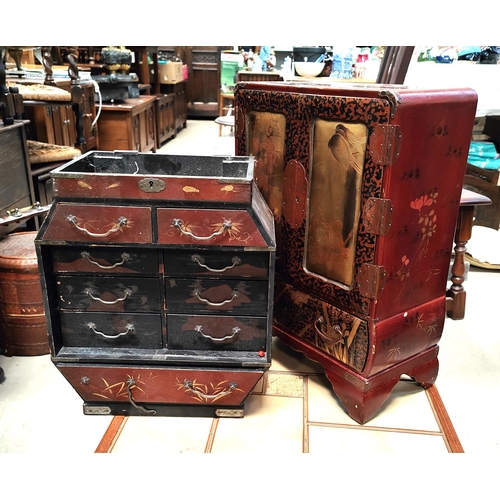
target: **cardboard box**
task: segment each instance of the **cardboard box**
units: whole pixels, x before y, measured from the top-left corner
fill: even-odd
[[[172,84],[177,83],[184,80],[183,73],[182,62],[160,62],[159,60],[158,65],[159,79],[159,83],[167,84]]]

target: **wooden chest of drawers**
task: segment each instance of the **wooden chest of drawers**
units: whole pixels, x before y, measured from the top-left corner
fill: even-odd
[[[383,85],[349,85],[336,87],[314,83],[239,82],[235,90],[237,154],[253,155],[255,159],[255,178],[275,217],[277,246],[274,316],[274,333],[295,348],[321,364],[343,406],[352,418],[361,423],[367,422],[377,413],[402,374],[407,374],[425,387],[433,385],[438,373],[438,345],[444,326],[446,306],[446,285],[469,145],[478,95],[471,89],[420,89]]]
[[[221,416],[242,416],[245,399],[270,365],[275,246],[273,216],[253,180],[253,159],[249,157],[203,157],[156,155],[128,152],[113,153],[99,151],[84,155],[52,172],[56,199],[36,238],[36,243],[53,362],[83,399],[85,414]]]
[[[145,95],[137,98],[130,98],[118,103],[109,103],[103,104],[100,117],[98,122],[99,148],[106,151],[123,150],[133,150],[145,153],[151,151],[156,152],[157,147],[155,113],[155,106],[156,96],[149,96]]]

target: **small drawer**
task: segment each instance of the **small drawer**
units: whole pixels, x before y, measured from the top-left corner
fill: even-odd
[[[279,282],[275,288],[274,320],[278,326],[283,326],[286,330],[297,332],[298,337],[310,343],[331,356],[360,372],[363,370],[368,356],[369,340],[369,331],[368,324],[363,320],[316,298],[308,294],[293,288],[286,284]]]
[[[164,250],[165,274],[169,276],[211,276],[263,278],[267,278],[269,274],[270,258],[270,253],[266,252],[242,251],[238,250],[232,251],[208,251],[188,250],[170,251]]]
[[[198,245],[224,245],[235,246],[264,247],[268,246],[255,222],[246,210],[200,209],[166,208],[158,208],[157,212],[158,224],[158,239],[160,244]]]
[[[162,348],[161,314],[127,314],[66,312],[62,311],[60,315],[63,344],[68,347],[86,347],[109,348],[125,347],[143,349],[158,349]]]
[[[102,365],[59,365],[59,369],[64,376],[77,391],[83,400],[98,402],[104,405],[112,402],[155,403],[223,406],[228,405],[241,405],[263,374],[264,370],[234,369],[229,370],[213,369],[187,369],[167,367],[154,368],[150,367]]]
[[[65,248],[52,247],[52,263],[54,272],[59,273],[94,273],[117,274],[158,274],[159,270],[159,262],[157,250],[128,248],[128,249],[90,246],[88,247],[78,246],[80,247],[63,247]]]
[[[159,311],[161,307],[161,278],[142,278],[115,276],[62,275],[57,277],[56,284],[60,309],[71,309],[84,311],[119,312],[138,312]]]
[[[268,281],[259,280],[232,280],[165,278],[165,284],[168,313],[222,313],[239,315],[266,316],[268,308]]]
[[[256,352],[266,351],[267,318],[261,317],[220,316],[200,315],[177,315],[173,314],[167,316],[167,345],[168,349],[197,350],[252,351]]]
[[[100,205],[61,203],[55,207],[54,213],[49,213],[48,225],[42,236],[42,241],[76,241],[93,242],[148,243],[152,243],[151,208],[147,207]]]

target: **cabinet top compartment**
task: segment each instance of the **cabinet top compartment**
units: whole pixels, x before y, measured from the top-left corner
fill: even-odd
[[[154,154],[141,153],[134,151],[91,151],[52,171],[55,196],[61,198],[70,198],[145,199],[166,201],[170,200],[236,202],[249,203],[253,188],[254,157],[248,156],[197,156]]]

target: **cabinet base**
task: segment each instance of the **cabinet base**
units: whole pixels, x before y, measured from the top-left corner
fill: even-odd
[[[217,417],[236,418],[242,418],[244,415],[244,405],[219,408],[213,406],[187,405],[177,405],[155,404],[149,405],[142,407],[135,407],[131,404],[127,403],[111,403],[104,405],[96,403],[83,403],[83,413],[86,415],[110,415],[133,416],[188,417],[204,417],[213,418]]]
[[[293,349],[302,353],[310,359],[321,364],[325,373],[342,405],[350,417],[360,424],[364,424],[375,416],[389,396],[402,375],[407,374],[417,383],[425,388],[431,387],[436,380],[439,366],[437,357],[439,348],[435,345],[410,358],[373,375],[366,377],[352,370],[342,363],[286,331],[274,326],[273,335],[279,338]]]

